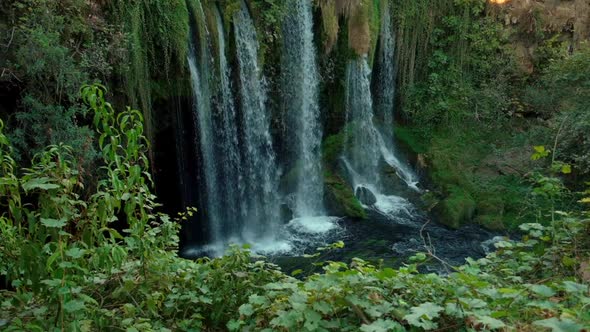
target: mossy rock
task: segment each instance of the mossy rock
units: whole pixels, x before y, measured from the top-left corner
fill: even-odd
[[[477,216],[475,220],[476,223],[489,230],[495,231],[504,230],[505,226],[503,222],[503,219],[505,207],[505,203],[501,197],[489,196],[485,196],[478,199],[477,206]]]
[[[504,202],[501,197],[487,196],[489,197],[485,197],[478,198],[477,207],[477,213],[481,215],[493,215],[491,214],[504,215]]]
[[[448,227],[456,229],[465,223],[473,219],[476,209],[476,203],[472,196],[468,193],[459,189],[454,189],[451,194],[440,203],[438,207],[438,213],[440,218],[440,222]]]
[[[322,145],[322,156],[324,165],[329,168],[334,166],[342,153],[344,146],[345,135],[344,131],[343,131],[335,135],[332,135],[326,138],[325,139]]]
[[[475,222],[486,229],[493,231],[500,231],[505,230],[505,226],[502,218],[501,215],[478,215],[475,220]]]
[[[367,214],[358,200],[355,196],[351,188],[347,185],[343,179],[326,170],[324,179],[325,183],[325,194],[324,198],[327,211],[330,215],[343,217],[347,217],[361,219],[367,219]]]

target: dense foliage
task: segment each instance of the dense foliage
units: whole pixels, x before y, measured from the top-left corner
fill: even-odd
[[[174,218],[160,212],[153,190],[148,146],[160,124],[154,118],[171,113],[166,107],[154,112],[154,102],[185,93],[188,80],[185,61],[189,50],[190,20],[216,37],[212,18],[217,8],[223,13],[226,34],[231,35],[232,14],[243,4],[238,0],[147,1],[17,0],[0,2],[0,94],[17,90],[14,109],[0,111],[0,159],[0,331],[144,331],[253,330],[302,331],[412,331],[433,330],[466,331],[516,330],[587,331],[590,325],[590,216],[587,211],[590,195],[585,182],[590,173],[590,47],[582,43],[571,47],[563,36],[540,29],[537,24],[506,26],[482,0],[437,0],[393,1],[390,9],[396,21],[400,117],[408,127],[396,127],[396,135],[417,153],[434,186],[423,198],[441,222],[455,228],[472,221],[493,230],[510,229],[523,236],[519,242],[505,238],[495,244],[497,252],[455,268],[440,260],[425,239],[424,250],[398,269],[373,265],[365,261],[315,263],[324,270],[310,276],[288,275],[245,248],[232,248],[224,258],[190,261],[177,257],[179,227],[196,213],[191,208]],[[317,0],[314,20],[324,33],[317,38],[321,68],[327,132],[323,147],[326,186],[344,214],[362,219],[368,216],[334,166],[346,135],[343,100],[346,62],[359,53],[375,53],[381,11],[388,9],[378,0],[346,1]],[[259,36],[260,61],[273,93],[280,74],[281,23],[288,0],[249,0],[248,4]],[[521,72],[513,47],[522,38],[538,43],[533,72]],[[107,82],[117,103],[141,106],[142,112],[129,108],[119,111],[105,100],[106,90],[102,85],[85,86],[79,99],[79,85],[97,81]],[[441,264],[444,275],[420,273],[422,264]],[[340,250],[342,242],[320,250]]]
[[[587,132],[589,128],[587,79],[590,54],[586,43],[573,44],[566,30],[560,30],[551,14],[539,12],[531,3],[499,6],[477,0],[460,1],[418,1],[395,4],[398,23],[398,51],[401,115],[407,127],[396,129],[397,137],[419,154],[422,167],[428,170],[435,189],[424,197],[426,202],[446,225],[454,227],[473,221],[489,229],[518,229],[518,224],[532,222],[549,223],[548,206],[566,210],[573,209],[575,200],[565,189],[559,200],[551,202],[535,191],[537,173],[550,166],[548,161],[533,161],[529,158],[534,146],[546,146],[554,158],[573,165],[571,171],[558,177],[577,191],[588,177]],[[523,55],[523,45],[533,48],[529,55]],[[506,22],[504,18],[516,16],[517,24]]]
[[[11,128],[10,135],[16,150],[15,158],[20,162],[30,160],[33,156],[47,145],[65,142],[80,152],[79,157],[84,167],[92,167],[97,157],[92,140],[92,130],[86,126],[86,108],[77,103],[79,87],[83,84],[99,79],[103,80],[110,76],[113,70],[111,61],[116,61],[118,42],[111,38],[111,26],[102,21],[84,1],[74,1],[60,2],[41,0],[20,0],[4,2],[0,8],[1,23],[10,33],[10,40],[0,56],[0,65],[3,69],[3,80],[7,78],[7,83],[19,86],[12,93],[22,90],[17,110],[10,119]],[[3,118],[10,114],[2,114]]]
[[[17,173],[8,138],[0,132],[1,162],[0,191],[6,211],[0,218],[0,273],[10,279],[13,290],[1,291],[0,328],[9,331],[69,331],[122,330],[126,331],[267,330],[325,331],[334,330],[391,331],[447,329],[456,330],[482,330],[547,328],[553,331],[581,331],[590,324],[589,306],[590,242],[586,236],[590,228],[589,215],[555,211],[552,225],[528,224],[520,226],[528,235],[520,242],[506,239],[495,244],[498,251],[478,261],[470,260],[462,267],[445,266],[449,272],[446,276],[419,273],[418,268],[425,260],[437,259],[434,248],[425,247],[425,252],[414,256],[411,263],[397,269],[375,267],[359,259],[351,263],[327,262],[322,264],[324,272],[300,279],[285,275],[277,267],[251,255],[248,250],[233,249],[225,257],[212,260],[188,261],[176,257],[178,223],[172,222],[168,216],[154,212],[155,198],[151,193],[141,113],[130,109],[116,115],[110,104],[104,101],[104,89],[98,85],[83,88],[84,100],[94,112],[94,123],[100,136],[99,144],[104,158],[104,177],[93,196],[81,201],[78,192],[84,185],[72,163],[72,149],[66,146],[51,146],[36,156],[30,168]],[[112,227],[117,219],[127,224],[122,233]],[[336,250],[343,244],[337,243],[323,250]],[[194,211],[189,210],[178,218],[184,219]]]

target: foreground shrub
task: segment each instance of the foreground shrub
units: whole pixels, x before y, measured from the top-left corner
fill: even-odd
[[[545,328],[555,331],[582,331],[590,325],[589,266],[589,216],[556,212],[553,225],[526,224],[521,227],[526,234],[522,242],[507,240],[496,243],[498,251],[479,261],[468,259],[466,265],[458,267],[445,266],[449,273],[444,275],[418,273],[420,264],[437,259],[431,247],[411,258],[411,263],[397,269],[375,267],[360,259],[354,259],[351,263],[329,262],[323,263],[323,272],[300,279],[285,275],[278,267],[250,254],[247,249],[232,248],[225,257],[195,261],[183,260],[176,255],[179,224],[166,215],[155,212],[155,197],[151,194],[141,114],[129,109],[115,116],[114,109],[103,99],[104,89],[99,86],[90,86],[83,89],[84,99],[95,112],[95,124],[100,135],[99,145],[104,158],[103,179],[94,195],[86,201],[80,200],[78,192],[83,185],[72,165],[73,151],[65,146],[52,146],[36,157],[31,168],[18,172],[12,159],[10,144],[0,129],[0,201],[4,209],[0,219],[0,274],[8,277],[14,290],[0,292],[0,329],[8,331],[187,331],[210,330],[347,331],[490,330],[525,330]],[[128,225],[121,233],[113,228],[114,222]],[[178,216],[180,220],[195,212],[191,209]]]

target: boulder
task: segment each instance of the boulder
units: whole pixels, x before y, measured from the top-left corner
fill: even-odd
[[[358,219],[367,219],[367,214],[358,200],[355,196],[353,191],[342,178],[325,170],[325,185],[324,198],[326,210],[330,216],[347,217]]]
[[[440,222],[445,225],[451,228],[456,229],[463,225],[465,223],[473,219],[476,208],[476,203],[469,193],[466,192],[459,189],[452,191],[450,195],[441,202],[437,207]]]
[[[376,197],[371,191],[371,190],[363,186],[358,186],[355,191],[355,195],[360,202],[365,205],[368,206],[374,205],[377,201]]]

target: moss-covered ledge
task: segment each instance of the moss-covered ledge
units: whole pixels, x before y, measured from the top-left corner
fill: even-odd
[[[322,150],[324,173],[324,182],[325,188],[324,195],[324,199],[327,211],[330,215],[347,217],[361,219],[367,219],[367,215],[363,207],[354,194],[353,190],[340,175],[337,170],[338,159],[344,149],[345,139],[345,130],[335,135],[328,136],[324,141],[322,146]]]

